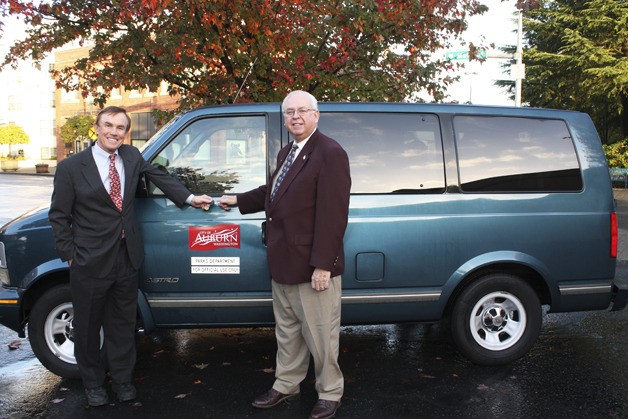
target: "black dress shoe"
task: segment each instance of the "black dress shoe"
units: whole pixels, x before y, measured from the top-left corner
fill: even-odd
[[[289,401],[299,399],[301,393],[284,394],[272,388],[269,391],[258,397],[253,401],[252,405],[257,408],[271,408],[275,406],[284,401],[288,402]]]
[[[314,406],[310,414],[309,419],[327,419],[334,418],[337,410],[340,405],[340,401],[335,401],[325,400],[319,399]]]
[[[135,399],[137,394],[136,389],[132,384],[128,383],[124,383],[117,386],[116,392],[117,394],[117,398],[119,402],[126,402],[131,401]]]
[[[85,389],[85,391],[87,398],[88,405],[93,407],[102,406],[108,404],[109,400],[107,392],[103,386],[93,388]]]

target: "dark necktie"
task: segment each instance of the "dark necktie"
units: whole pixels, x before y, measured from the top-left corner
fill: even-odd
[[[295,154],[298,149],[297,143],[294,143],[290,152],[275,183],[274,187],[272,191],[270,200],[273,200],[285,176],[293,162]]]
[[[110,189],[109,193],[112,200],[117,207],[118,211],[122,211],[122,206],[121,185],[119,175],[116,169],[115,164],[115,154],[111,154],[109,157],[110,161],[109,167]]]

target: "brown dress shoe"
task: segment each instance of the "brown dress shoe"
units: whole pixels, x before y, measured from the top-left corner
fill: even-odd
[[[309,419],[327,419],[334,418],[337,410],[340,405],[340,401],[334,401],[319,399],[314,406],[310,414]]]
[[[284,394],[272,388],[269,391],[258,397],[253,401],[252,406],[258,408],[266,409],[267,408],[271,408],[277,405],[282,402],[286,401],[286,402],[300,398],[300,393]]]

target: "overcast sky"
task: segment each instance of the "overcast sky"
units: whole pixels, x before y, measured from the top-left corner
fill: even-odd
[[[474,62],[465,64],[465,68],[458,73],[461,77],[461,81],[448,89],[449,97],[461,103],[470,101],[475,104],[502,105],[514,105],[514,100],[510,99],[503,89],[493,86],[496,80],[509,78],[509,74],[504,74],[501,65],[508,60],[502,59],[489,58],[483,63]],[[489,49],[488,53],[499,53],[499,48],[509,45],[517,45],[517,28],[515,0],[502,1],[498,0],[482,0],[481,2],[490,8],[484,15],[472,17],[469,21],[469,28],[462,38],[467,42],[472,42],[476,45],[483,44],[489,46],[494,43],[494,49]],[[452,51],[469,49],[461,46],[459,48],[453,47]]]

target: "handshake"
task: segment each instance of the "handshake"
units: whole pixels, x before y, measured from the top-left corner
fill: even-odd
[[[213,199],[206,195],[194,195],[191,201],[191,204],[193,207],[202,209],[207,212],[211,207],[213,203]],[[224,195],[215,202],[224,210],[229,211],[232,206],[237,206],[237,196],[233,195]]]

